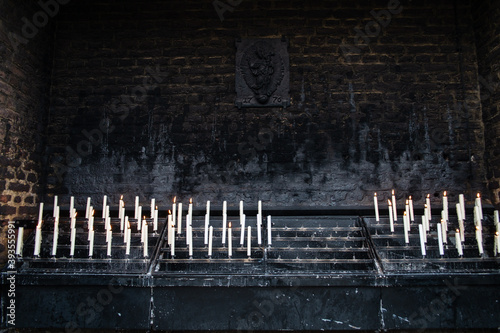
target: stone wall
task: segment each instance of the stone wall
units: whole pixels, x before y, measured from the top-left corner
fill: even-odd
[[[485,144],[487,148],[485,152],[485,157],[488,183],[488,187],[492,194],[492,199],[496,204],[500,203],[500,31],[499,27],[500,17],[500,3],[497,1],[480,1],[474,8],[474,15],[479,73],[479,83],[484,124],[485,128]]]
[[[0,164],[0,220],[10,219],[14,217],[35,215],[44,183],[42,168],[44,150],[45,122],[49,103],[50,73],[52,61],[53,16],[57,14],[55,5],[48,8],[49,14],[34,1],[10,1],[0,1]]]
[[[58,19],[48,132],[49,171],[47,181],[47,195],[59,194],[67,205],[69,195],[75,195],[80,206],[88,195],[98,204],[105,193],[115,205],[122,193],[128,205],[136,194],[143,199],[155,197],[159,205],[165,205],[176,195],[184,201],[193,196],[196,203],[209,199],[216,205],[227,199],[233,206],[240,199],[255,203],[259,199],[272,206],[351,206],[371,204],[374,190],[383,201],[394,187],[400,198],[411,194],[419,203],[429,192],[435,201],[447,189],[453,202],[462,192],[471,200],[479,190],[487,202],[489,196],[485,189],[483,126],[479,94],[476,54],[470,2],[466,1],[232,1],[168,1],[94,0],[67,4]],[[278,38],[282,36],[289,40],[291,106],[287,108],[252,108],[238,110],[235,106],[235,38]]]

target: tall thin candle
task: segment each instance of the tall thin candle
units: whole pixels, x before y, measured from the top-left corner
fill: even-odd
[[[374,200],[375,217],[377,222],[379,222],[379,212],[378,203],[377,194],[375,191],[374,196]]]
[[[19,227],[18,229],[17,238],[16,251],[16,255],[21,256],[22,256],[23,243],[24,231],[24,227]]]
[[[227,201],[223,201],[223,209],[222,216],[223,220],[222,231],[222,244],[225,244],[226,242],[227,223]]]
[[[438,246],[440,255],[443,256],[444,254],[443,240],[442,235],[442,228],[441,223],[437,223],[437,227],[438,241]]]
[[[394,221],[397,221],[397,206],[395,194],[394,188],[392,191],[392,203],[393,213],[393,217]]]
[[[94,230],[92,229],[88,232],[90,232],[89,251],[89,257],[91,257],[93,256],[94,240]]]
[[[458,253],[459,256],[463,256],[463,250],[462,243],[460,235],[460,233],[459,229],[456,229],[455,238],[455,243]]]
[[[182,233],[182,203],[180,203],[178,204],[177,227],[177,233],[180,234]]]
[[[390,200],[388,200],[388,206],[389,216],[390,226],[390,230],[393,234],[394,230],[394,226],[393,211],[392,204]]]
[[[248,226],[247,241],[247,255],[250,259],[251,255],[251,226]]]
[[[232,256],[232,226],[231,222],[229,222],[228,227],[228,257],[231,258]]]
[[[212,255],[212,251],[213,235],[213,226],[210,226],[209,230],[209,234],[208,251],[208,256],[211,257]]]
[[[271,226],[271,215],[268,215],[267,218],[267,232],[268,242],[268,246],[270,246],[272,245],[272,241]]]
[[[53,213],[53,217],[56,217],[56,211],[58,204],[58,197],[56,194],[54,197]]]
[[[107,216],[105,210],[107,206],[107,197],[108,196],[104,195],[103,200],[102,218],[108,217]]]
[[[177,212],[176,195],[173,200],[172,211],[172,219],[174,226],[173,230],[175,231],[175,225],[177,221]]]
[[[420,240],[421,250],[422,256],[426,256],[426,251],[424,238],[424,234],[423,225],[421,224],[419,224],[419,232]]]
[[[466,219],[465,204],[464,196],[463,194],[459,194],[459,202],[461,209],[461,217],[464,221]]]
[[[245,221],[246,217],[244,213],[243,216],[241,218],[241,225],[240,230],[241,228],[240,242],[240,246],[243,246],[244,244],[244,239],[245,225]]]
[[[409,203],[410,215],[410,219],[413,223],[414,219],[415,221],[414,216],[414,212],[412,196],[409,196]]]

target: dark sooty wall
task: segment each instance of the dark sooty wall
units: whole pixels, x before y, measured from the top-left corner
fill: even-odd
[[[381,192],[381,200],[395,187],[400,197],[411,194],[419,201],[428,193],[434,196],[447,189],[455,201],[461,192],[472,198],[476,191],[485,191],[484,136],[478,81],[477,61],[471,7],[468,1],[246,1],[230,7],[225,0],[214,2],[220,6],[218,14],[213,1],[71,1],[58,16],[48,129],[48,154],[50,161],[46,194],[76,195],[81,205],[88,195],[99,203],[104,193],[115,203],[121,193],[130,204],[135,194],[145,198],[155,197],[160,205],[168,203],[175,194],[185,200],[191,196],[198,202],[209,199],[220,205],[223,199],[235,203],[240,199],[280,206],[333,206],[371,204],[374,191]],[[287,108],[240,109],[235,108],[235,39],[252,37],[277,38],[283,36],[289,39],[291,107]]]

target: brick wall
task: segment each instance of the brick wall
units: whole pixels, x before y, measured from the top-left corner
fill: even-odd
[[[52,61],[52,44],[53,28],[51,22],[52,18],[48,15],[33,1],[10,1],[0,1],[0,159],[0,220],[10,219],[14,217],[35,215],[37,203],[42,192],[42,168],[45,116],[47,112],[49,99],[50,66]]]
[[[500,32],[499,28],[500,16],[500,3],[497,1],[480,1],[474,8],[474,13],[479,72],[479,85],[481,93],[481,100],[485,130],[485,142],[486,148],[485,155],[488,183],[488,187],[492,194],[493,201],[498,204],[500,201],[500,87]]]
[[[374,191],[381,192],[381,200],[395,187],[400,197],[411,194],[418,202],[429,192],[436,200],[442,190],[448,190],[453,201],[462,192],[470,199],[480,190],[488,201],[485,189],[483,126],[478,87],[477,63],[470,5],[468,1],[319,1],[243,1],[229,10],[215,9],[213,1],[150,1],[97,0],[67,4],[58,19],[48,132],[49,173],[46,193],[77,197],[81,205],[88,195],[99,203],[105,193],[116,203],[121,193],[129,204],[135,194],[145,198],[155,197],[161,206],[177,194],[183,201],[192,196],[199,202],[210,199],[219,205],[223,200],[264,200],[266,204],[284,206],[332,206],[371,204]],[[237,109],[234,105],[235,37],[279,37],[289,38],[291,106],[285,109]],[[384,10],[392,16],[380,16],[382,23],[377,25],[374,17]]]

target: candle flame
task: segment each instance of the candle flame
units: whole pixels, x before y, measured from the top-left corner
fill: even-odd
[[[406,205],[409,205],[409,200],[406,200]]]
[[[229,229],[230,228],[232,227],[232,223],[230,221],[228,224]]]
[[[388,205],[391,206],[392,204],[390,200],[388,200]]]
[[[393,188],[392,193],[393,196],[395,192]]]
[[[171,210],[170,211],[169,209],[168,214],[171,215]]]
[[[176,196],[174,196],[173,203],[176,203]]]
[[[480,198],[480,193],[477,193],[477,198]]]
[[[427,210],[427,204],[424,204],[424,206]]]
[[[190,204],[192,204],[192,198],[190,198]]]
[[[374,194],[375,198],[377,195],[376,191]]]
[[[78,213],[76,211],[74,214],[75,219]]]
[[[430,198],[430,194],[427,194],[427,198]]]
[[[497,236],[499,236],[499,232],[495,232],[495,236],[499,237]]]
[[[476,231],[479,231],[479,227],[477,226],[475,227]]]
[[[93,208],[92,213],[91,215],[94,216],[95,210]]]
[[[123,198],[123,195],[121,195],[120,200],[124,199]]]
[[[456,233],[459,233],[460,232],[459,229],[456,229]]]
[[[412,200],[412,196],[410,194],[409,198],[410,202]]]
[[[156,210],[158,210],[158,206],[156,206]]]
[[[405,210],[404,215],[405,217],[407,214]]]
[[[447,191],[444,191],[444,197],[448,196],[447,195]]]

